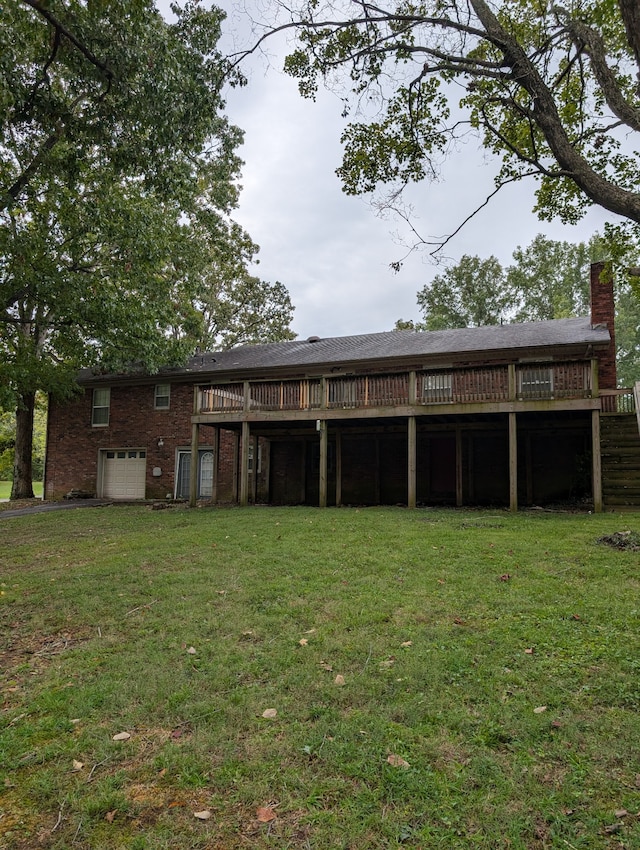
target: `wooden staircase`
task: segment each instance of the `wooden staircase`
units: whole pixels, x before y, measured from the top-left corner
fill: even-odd
[[[604,414],[601,418],[601,446],[603,499],[605,507],[630,506],[640,506],[640,412],[634,414]],[[636,383],[634,390],[636,401],[636,411],[640,411],[640,383]]]

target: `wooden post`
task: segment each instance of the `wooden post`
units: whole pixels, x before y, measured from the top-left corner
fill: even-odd
[[[409,374],[408,400],[410,405],[417,405],[417,382],[416,371],[410,371]]]
[[[417,503],[416,492],[416,472],[417,466],[416,462],[417,448],[416,416],[409,416],[408,421],[408,494],[407,499],[409,508],[415,508]]]
[[[508,397],[510,401],[516,400],[517,394],[516,367],[514,363],[508,363]]]
[[[214,456],[212,482],[212,493],[211,498],[213,503],[217,503],[218,497],[219,469],[220,441],[220,426],[214,426],[214,439],[213,452]]]
[[[323,508],[327,507],[327,464],[328,456],[328,424],[326,420],[321,420],[319,424],[320,428],[319,432],[320,440],[319,471],[319,507]]]
[[[199,427],[196,422],[192,426],[191,452],[190,456],[189,507],[196,508],[198,487],[198,472],[199,474],[198,461]]]
[[[337,430],[335,437],[335,462],[336,484],[336,506],[340,506],[342,503],[342,442],[341,431]]]
[[[591,397],[596,399],[599,395],[599,379],[598,362],[597,358],[591,358]]]
[[[251,395],[250,394],[250,381],[243,381],[243,391],[244,397],[243,408],[246,413],[250,410]]]
[[[249,495],[248,466],[249,454],[250,426],[248,421],[242,421],[241,447],[240,466],[240,505],[244,507],[248,505]]]
[[[508,413],[509,419],[509,490],[510,510],[514,512],[518,510],[518,495],[517,462],[518,457],[517,448],[517,424],[516,413]]]
[[[592,481],[594,512],[598,513],[602,512],[603,508],[602,477],[601,447],[600,420],[600,410],[592,410]]]
[[[462,457],[462,438],[461,429],[458,425],[455,430],[455,452],[456,474],[456,506],[460,508],[463,504],[463,480]]]

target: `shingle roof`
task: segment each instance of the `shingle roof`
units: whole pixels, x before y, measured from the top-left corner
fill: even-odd
[[[589,317],[427,332],[411,331],[394,331],[354,336],[327,338],[314,341],[298,340],[258,345],[247,345],[226,351],[207,353],[191,358],[186,368],[188,372],[249,371],[253,369],[326,365],[346,362],[353,363],[390,358],[419,357],[429,358],[456,354],[547,347],[604,344],[610,340],[607,328],[592,328]]]
[[[419,358],[438,360],[457,355],[469,355],[516,350],[526,353],[527,349],[553,348],[577,346],[602,345],[610,341],[609,331],[603,327],[592,327],[589,317],[426,332],[414,331],[393,331],[361,335],[319,339],[286,341],[267,344],[247,345],[220,352],[206,352],[192,357],[184,367],[162,370],[159,374],[175,376],[232,373],[245,374],[260,370],[313,368],[341,364],[355,364],[388,359]],[[85,369],[80,380],[96,380],[96,375]],[[100,381],[108,376],[100,376]]]

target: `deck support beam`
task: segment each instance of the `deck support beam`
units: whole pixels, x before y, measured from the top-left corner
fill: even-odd
[[[594,512],[599,513],[603,511],[602,476],[601,443],[600,420],[600,411],[594,409],[592,412],[592,486],[593,494]]]
[[[416,417],[411,415],[408,419],[408,458],[407,481],[407,503],[409,508],[415,508],[417,503],[417,496],[416,485],[417,477],[416,473],[417,467],[417,438]]]
[[[323,508],[327,508],[327,484],[328,478],[327,474],[328,460],[328,424],[326,420],[319,420],[320,449],[319,464],[319,507]]]
[[[509,414],[509,496],[510,510],[515,513],[518,509],[518,492],[517,461],[518,457],[517,446],[517,414],[513,412]]]

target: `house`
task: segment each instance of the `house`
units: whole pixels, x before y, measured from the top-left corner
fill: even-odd
[[[397,331],[339,338],[296,340],[195,355],[184,368],[165,369],[156,374],[101,374],[85,370],[79,377],[82,393],[71,402],[50,402],[44,498],[57,500],[75,488],[113,499],[173,498],[281,504],[340,505],[344,504],[463,505],[541,505],[576,500],[591,501],[595,510],[619,503],[640,504],[640,447],[633,392],[616,387],[613,286],[601,263],[591,270],[592,311],[590,317],[432,332]]]

